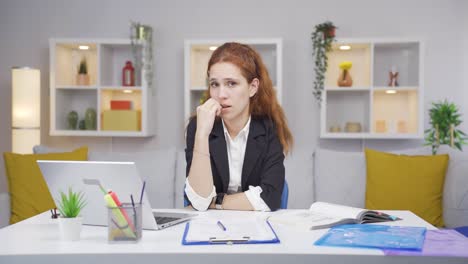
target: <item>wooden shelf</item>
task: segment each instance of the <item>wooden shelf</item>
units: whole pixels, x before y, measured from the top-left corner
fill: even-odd
[[[404,139],[423,138],[423,92],[424,88],[422,66],[423,43],[419,40],[397,39],[339,39],[333,45],[330,53],[321,109],[321,127],[320,138],[346,138],[363,139],[367,138],[386,139]],[[350,73],[353,79],[353,85],[349,87],[337,87],[337,79],[340,73],[339,64],[343,61],[349,61],[353,63]],[[344,131],[348,122],[360,123],[362,133],[348,133],[344,132],[334,133],[330,131]],[[398,72],[398,86],[389,86],[389,72],[395,68]],[[352,49],[344,51],[339,48],[343,45],[349,45]]]
[[[136,86],[122,86],[122,69],[127,61],[131,61],[135,68],[134,52],[143,52],[142,42],[133,47],[129,39],[50,39],[50,50],[50,132],[50,136],[66,136],[145,137],[154,136],[154,118],[151,117],[152,101],[150,97],[149,87],[142,77],[145,73],[143,68],[140,74],[135,73],[135,80]],[[133,116],[139,116],[137,131],[101,130],[103,123],[103,112],[111,109],[110,104],[111,100],[120,100],[131,101],[131,111],[137,111]],[[96,130],[89,130],[69,129],[67,118],[68,112],[77,111],[79,120],[83,120],[88,109],[96,110]],[[77,65],[84,56],[88,63],[88,72],[90,76],[90,85],[77,85],[75,77],[77,72]],[[77,49],[81,45],[86,45],[90,48],[85,51]]]

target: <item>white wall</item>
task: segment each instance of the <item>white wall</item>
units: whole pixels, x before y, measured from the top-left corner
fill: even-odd
[[[463,103],[461,107],[460,107],[464,116],[465,123],[462,124],[462,130],[467,133],[468,129],[468,16],[465,14],[468,10],[468,1],[463,1],[461,8],[459,9],[459,13],[460,13],[459,17],[463,17],[462,27],[461,29],[463,33],[464,38],[463,43],[463,63],[462,72],[463,84],[461,88],[463,92],[462,99],[463,97]]]
[[[283,103],[295,140],[297,149],[303,148],[312,149],[319,145],[332,149],[358,150],[365,146],[388,149],[421,145],[421,141],[373,140],[318,140],[319,128],[319,111],[312,94],[313,80],[313,64],[310,34],[315,25],[329,19],[338,25],[337,37],[419,37],[426,41],[425,68],[425,107],[429,107],[429,101],[447,98],[460,104],[468,104],[467,94],[462,87],[467,87],[467,81],[463,79],[463,67],[467,68],[467,53],[461,56],[468,42],[468,20],[462,10],[468,10],[466,2],[455,0],[399,0],[387,1],[365,0],[346,1],[330,0],[325,1],[299,0],[286,1],[276,0],[240,0],[232,1],[198,0],[141,0],[137,1],[111,0],[65,0],[0,0],[0,152],[10,151],[11,104],[10,106],[11,86],[10,68],[15,65],[29,65],[40,69],[42,81],[42,143],[64,148],[88,145],[92,150],[109,151],[125,150],[129,151],[168,146],[184,147],[183,136],[183,39],[188,38],[203,38],[238,37],[242,38],[281,37],[284,42]],[[52,37],[91,38],[120,38],[128,36],[130,19],[153,26],[155,33],[155,82],[157,93],[153,101],[157,105],[153,114],[158,128],[156,137],[143,139],[127,138],[100,138],[48,137],[49,120],[48,99],[48,39]],[[6,190],[6,181],[0,176],[0,192]],[[4,173],[3,162],[0,162],[0,174]]]

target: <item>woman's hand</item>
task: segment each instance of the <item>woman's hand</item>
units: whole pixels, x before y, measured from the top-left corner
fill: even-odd
[[[208,137],[212,130],[215,118],[217,116],[221,113],[222,107],[217,101],[210,97],[204,104],[197,107],[197,132],[196,132],[199,136]]]

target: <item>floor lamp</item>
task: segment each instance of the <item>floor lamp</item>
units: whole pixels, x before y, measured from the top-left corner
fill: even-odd
[[[32,147],[35,145],[40,144],[40,100],[40,71],[37,69],[26,67],[13,67],[12,70],[12,152],[25,154],[32,153]]]

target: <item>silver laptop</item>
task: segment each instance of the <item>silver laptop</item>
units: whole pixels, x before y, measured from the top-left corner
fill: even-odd
[[[137,203],[140,199],[143,182],[138,173],[134,162],[69,161],[56,161],[38,160],[37,162],[54,200],[57,201],[60,191],[65,192],[71,187],[75,191],[80,191],[84,193],[87,203],[81,214],[83,217],[83,224],[106,226],[108,221],[107,210],[103,194],[99,187],[96,185],[85,184],[84,180],[99,180],[100,184],[106,189],[110,189],[115,192],[122,203],[131,201],[130,194],[132,194]],[[188,220],[197,214],[192,214],[165,212],[153,212],[145,191],[142,198],[143,229],[156,230],[168,227]]]

